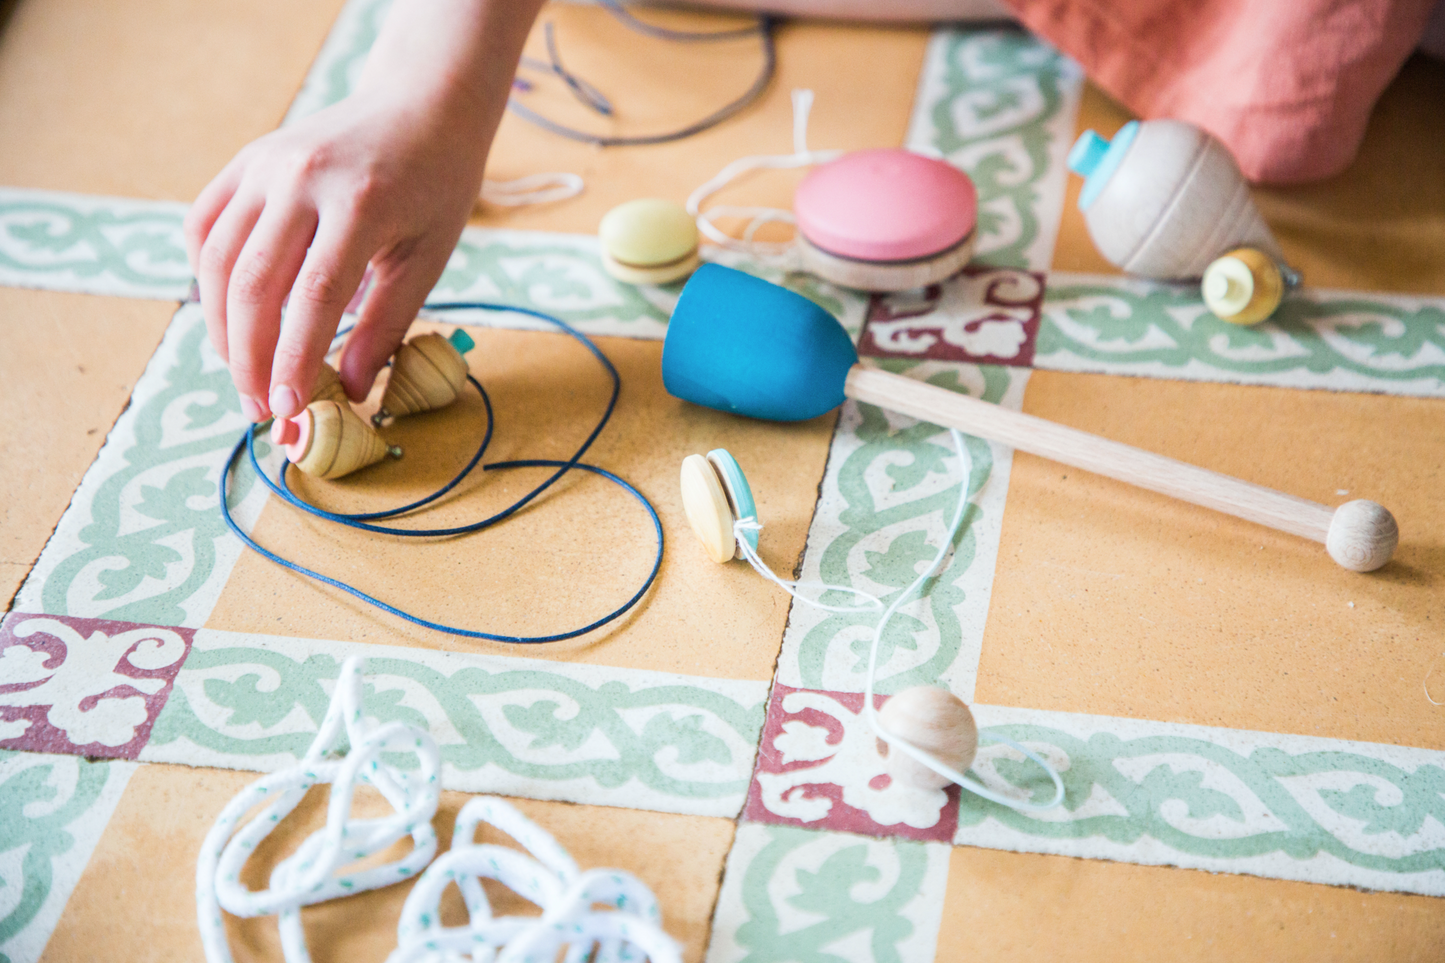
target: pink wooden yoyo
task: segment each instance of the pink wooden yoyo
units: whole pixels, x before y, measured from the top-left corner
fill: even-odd
[[[900,149],[872,149],[849,153],[812,171],[797,188],[792,205],[803,266],[807,271],[841,286],[870,291],[901,291],[937,283],[960,271],[972,257],[976,235],[978,196],[970,177],[948,163]]]

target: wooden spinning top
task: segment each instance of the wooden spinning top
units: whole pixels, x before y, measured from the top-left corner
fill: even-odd
[[[1215,315],[1225,321],[1241,325],[1253,325],[1270,317],[1279,306],[1286,287],[1283,275],[1277,263],[1263,252],[1255,248],[1243,247],[1231,251],[1211,263],[1205,270],[1201,284],[1201,293],[1206,304]]]
[[[978,746],[978,729],[968,706],[948,690],[935,686],[918,686],[901,691],[888,699],[878,713],[879,721],[885,731],[928,753],[960,774],[972,764]],[[896,747],[880,741],[880,753],[886,757],[888,772],[894,778],[921,788],[940,789],[952,782]]]
[[[1254,203],[1248,185],[1227,147],[1194,125],[1171,119],[1127,123],[1110,142],[1091,130],[1082,134],[1068,155],[1068,167],[1086,179],[1078,201],[1092,239],[1104,258],[1128,273],[1161,280],[1199,279],[1213,260],[1236,247],[1249,246],[1282,264],[1286,258]]]
[[[687,276],[699,266],[699,238],[696,223],[684,207],[668,200],[656,198],[642,198],[626,202],[608,211],[601,220],[598,230],[604,269],[617,280],[634,285],[657,285],[671,283]]]
[[[475,342],[459,327],[447,338],[435,333],[421,334],[402,344],[394,356],[389,380],[379,410],[372,418],[373,424],[380,425],[387,417],[397,417],[445,407],[455,401],[466,383],[469,368],[463,354],[475,347]]]
[[[724,449],[716,449],[704,456],[695,454],[687,456],[682,463],[680,482],[684,510],[692,527],[710,558],[719,564],[745,556],[734,529],[736,521],[745,518],[757,519],[757,510],[749,484],[735,458]],[[752,530],[741,533],[755,552],[758,544],[758,531]]]
[[[341,383],[337,372],[328,364],[323,363],[316,379],[310,401],[329,400],[344,404],[349,404],[349,400]]]
[[[976,235],[977,189],[966,174],[946,162],[897,148],[854,151],[815,169],[798,187],[792,203],[798,231],[796,242],[806,270],[838,285],[869,291],[900,291],[936,283],[960,271],[972,257]]]
[[[320,399],[311,403],[293,419],[280,419],[273,425],[272,438],[284,447],[288,460],[309,475],[329,480],[338,478],[379,461],[388,456],[401,457],[401,448],[387,445],[374,429],[355,413],[347,403]]]

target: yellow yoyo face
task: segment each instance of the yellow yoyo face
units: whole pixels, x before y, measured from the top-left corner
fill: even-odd
[[[733,526],[735,519],[733,511],[715,468],[704,456],[695,454],[685,458],[681,466],[680,483],[684,510],[690,524],[710,558],[719,563],[730,561],[736,555],[736,543]]]
[[[681,205],[671,201],[654,198],[643,198],[621,204],[605,214],[599,226],[599,237],[607,270],[620,280],[630,283],[662,283],[682,277],[697,266],[698,234],[694,220]]]

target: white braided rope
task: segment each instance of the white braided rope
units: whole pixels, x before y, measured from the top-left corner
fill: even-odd
[[[554,963],[565,948],[565,963],[623,963],[648,959],[655,963],[681,963],[679,945],[661,929],[659,905],[651,891],[633,875],[614,869],[579,870],[574,860],[551,836],[502,799],[481,796],[465,804],[458,816],[452,848],[427,869],[407,897],[398,927],[398,946],[386,963]],[[480,880],[492,878],[543,909],[541,917],[494,916]],[[466,926],[442,927],[439,906],[443,891],[456,882],[471,918]],[[525,847],[527,854],[504,846],[474,843],[476,828],[482,821],[493,825]],[[613,907],[605,912],[593,909],[597,904]]]
[[[261,777],[228,803],[203,843],[197,864],[196,912],[204,950],[208,963],[233,963],[220,910],[242,917],[278,915],[283,952],[288,963],[310,963],[299,914],[300,907],[401,882],[420,873],[436,854],[437,838],[431,823],[439,801],[440,752],[430,734],[399,721],[368,728],[361,713],[361,658],[351,657],[343,664],[334,695],[315,739],[298,765]],[[315,784],[331,784],[326,825],[306,839],[294,854],[276,864],[266,890],[251,891],[239,881],[246,860]],[[392,815],[373,819],[350,819],[352,797],[358,781],[373,786],[394,808]],[[413,839],[412,850],[397,861],[347,872],[347,868],[387,848],[408,835]],[[381,761],[384,752],[414,755],[418,768],[409,773]],[[350,749],[343,758],[328,757],[338,746],[343,730]],[[258,804],[263,807],[250,822],[240,825],[241,819]]]

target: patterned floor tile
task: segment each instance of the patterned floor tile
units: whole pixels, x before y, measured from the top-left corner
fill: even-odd
[[[429,730],[440,744],[446,788],[711,816],[735,817],[743,805],[764,716],[767,684],[513,657],[438,652],[408,648],[254,635],[201,629],[176,680],[176,688],[140,756],[140,760],[267,771],[293,763],[308,747],[324,714],[341,661],[352,653],[366,656],[366,711],[382,721],[400,720]]]
[[[955,512],[963,477],[971,504],[951,557],[922,600],[907,602],[889,625],[880,650],[878,692],[889,693],[913,685],[942,682],[967,702],[972,698],[994,570],[1012,455],[1010,448],[965,437],[968,465],[960,466],[949,434],[939,427],[852,402],[845,405],[830,453],[801,568],[801,579],[862,589],[888,602],[916,579],[921,567],[932,560]],[[794,603],[785,632],[777,679],[787,687],[861,693],[876,611],[829,612]],[[1018,410],[1029,372],[1003,367],[885,361],[880,366]],[[823,602],[847,603],[844,593],[823,594]]]
[[[134,200],[0,186],[0,285],[89,294],[181,301],[186,297],[192,282],[180,227],[187,205],[171,202]]]
[[[773,687],[744,820],[925,841],[948,842],[953,836],[958,819],[959,789],[939,790],[920,789],[890,778],[876,738],[863,715],[863,694],[798,690],[779,684]],[[877,707],[886,702],[886,697],[875,697]]]
[[[740,825],[729,857],[714,918],[707,963],[793,963],[800,960],[857,963],[933,963],[946,887],[950,847],[943,844],[872,840],[846,834],[746,823]]]
[[[130,759],[137,757],[171,691],[174,680],[190,648],[193,630],[143,626],[125,622],[30,615],[10,612],[0,626],[0,748]]]
[[[1034,358],[1038,368],[1164,378],[1445,398],[1445,298],[1304,289],[1288,297],[1272,319],[1250,328],[1219,321],[1203,304],[1196,285],[1165,285],[1113,276],[1080,275],[1057,272],[1051,273]]]
[[[1445,896],[1445,752],[1339,740],[992,706],[973,706],[981,730],[996,730],[1045,756],[1061,773],[1067,790],[1063,807],[1040,813],[1024,813],[964,794],[955,842],[997,848],[1166,865]],[[1012,794],[1046,795],[1049,787],[1036,766],[1011,749],[996,744],[982,747],[971,771],[987,785]]]
[[[1044,294],[1044,273],[974,266],[942,284],[908,292],[873,296],[859,348],[860,355],[1028,367],[1032,365]]]
[[[137,765],[126,761],[87,761],[75,756],[0,752],[0,961],[7,963],[34,963],[39,959],[82,872]]]

